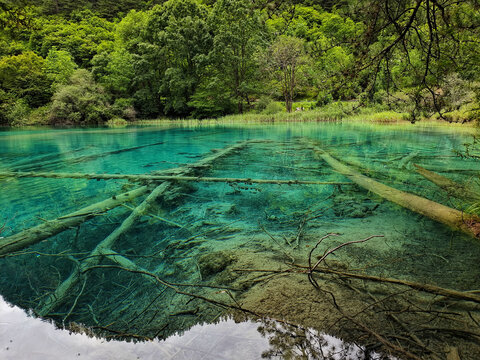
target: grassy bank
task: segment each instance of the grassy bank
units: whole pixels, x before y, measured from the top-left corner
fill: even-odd
[[[288,113],[285,111],[279,111],[274,113],[258,112],[251,112],[240,114],[229,115],[218,118],[195,120],[180,119],[176,120],[168,119],[144,120],[136,122],[138,124],[155,124],[180,120],[207,123],[225,123],[227,124],[240,122],[245,123],[298,122],[313,122],[317,121],[322,122],[331,121],[329,122],[342,121],[363,121],[384,123],[401,122],[408,122],[408,114],[385,110],[379,107],[359,107],[357,102],[335,102],[319,108],[309,109]],[[294,108],[299,107],[294,104]]]
[[[353,102],[337,102],[326,105],[322,107],[309,109],[304,106],[305,110],[288,113],[282,110],[274,113],[256,112],[252,111],[247,113],[230,115],[218,118],[206,119],[199,120],[195,119],[167,119],[145,120],[136,121],[135,124],[142,125],[157,125],[169,123],[204,124],[220,124],[253,123],[308,122],[345,122],[360,123],[383,124],[411,124],[410,114],[406,112],[393,111],[382,105],[366,107]],[[467,128],[478,127],[479,122],[470,118],[472,113],[464,110],[458,110],[454,112],[444,114],[447,120],[440,118],[438,114],[417,119],[416,124],[420,124],[423,126],[440,126],[462,128]],[[293,108],[298,108],[305,103],[296,103]]]

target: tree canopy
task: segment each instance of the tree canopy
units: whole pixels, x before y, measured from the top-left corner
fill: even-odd
[[[15,113],[20,107],[24,114],[44,106],[58,110],[59,90],[65,91],[65,86],[80,86],[77,75],[82,73],[89,88],[101,89],[96,104],[104,104],[108,109],[95,119],[126,115],[144,118],[169,117],[213,117],[249,111],[262,111],[268,102],[283,102],[286,111],[292,111],[292,102],[301,100],[320,106],[336,101],[357,101],[359,106],[376,104],[410,113],[412,122],[426,114],[436,113],[445,120],[451,120],[453,112],[461,110],[467,121],[478,118],[480,49],[480,4],[475,0],[456,2],[445,0],[344,0],[340,1],[284,0],[179,0],[158,1],[106,0],[90,1],[24,0],[20,1],[0,0],[0,122],[10,123],[8,113]]]

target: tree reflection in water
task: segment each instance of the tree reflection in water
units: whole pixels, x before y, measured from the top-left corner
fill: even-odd
[[[332,360],[373,360],[388,359],[392,360],[397,358],[378,354],[352,343],[347,343],[336,337],[322,333],[313,329],[305,329],[301,327],[287,324],[275,320],[263,319],[261,324],[258,329],[261,334],[269,339],[270,349],[262,353],[262,358],[273,359],[299,359]]]

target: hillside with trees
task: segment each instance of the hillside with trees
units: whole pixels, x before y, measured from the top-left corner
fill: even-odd
[[[480,3],[476,0],[455,1],[447,0],[341,0],[337,1],[293,0],[171,0],[167,1],[97,0],[66,1],[50,0],[0,0],[0,125],[46,124],[63,125],[96,125],[112,119],[207,118],[248,112],[269,113],[294,111],[294,101],[302,101],[302,109],[320,107],[339,101],[355,102],[355,108],[372,106],[382,109],[407,113],[411,122],[433,115],[447,121],[471,122],[479,119]]]

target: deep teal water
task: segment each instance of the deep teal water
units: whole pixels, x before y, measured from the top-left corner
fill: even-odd
[[[323,234],[337,231],[350,240],[377,234],[385,235],[383,239],[345,250],[336,258],[359,267],[374,259],[383,264],[381,269],[375,268],[370,272],[465,290],[477,289],[480,284],[480,243],[443,225],[383,200],[355,186],[288,186],[251,184],[197,183],[185,188],[174,199],[164,200],[152,213],[185,226],[180,229],[146,215],[114,245],[114,249],[167,280],[176,282],[199,283],[218,280],[202,276],[199,266],[199,257],[212,252],[241,250],[267,256],[279,248],[260,228],[265,228],[286,245],[296,237],[304,214],[321,214],[307,225],[297,247],[290,252],[298,259],[305,259],[310,245]],[[122,129],[16,130],[0,132],[0,171],[30,171],[143,174],[196,162],[214,149],[223,148],[238,141],[256,139],[270,142],[254,143],[239,152],[218,161],[205,176],[268,179],[293,179],[344,182],[348,180],[314,157],[312,151],[299,144],[298,139],[313,139],[332,155],[383,183],[459,209],[467,209],[473,203],[453,198],[415,172],[412,164],[416,163],[479,191],[480,161],[458,157],[472,137],[466,133],[426,127],[378,126],[355,124],[294,124],[274,125],[204,126],[161,128],[143,127]],[[219,311],[193,304],[198,313],[191,317],[171,316],[193,307],[183,298],[167,291],[156,299],[159,289],[135,274],[126,274],[114,269],[104,269],[91,272],[82,293],[78,287],[64,305],[48,316],[58,321],[73,321],[100,328],[113,322],[116,331],[153,336],[166,336],[200,321],[214,320]],[[71,229],[25,250],[31,253],[1,259],[0,293],[9,301],[26,309],[35,309],[45,295],[55,289],[96,245],[113,231],[129,213],[128,209],[119,207],[82,225],[79,229]],[[0,226],[4,226],[0,235],[5,237],[115,195],[133,186],[124,180],[101,181],[72,179],[6,178],[0,180]]]

